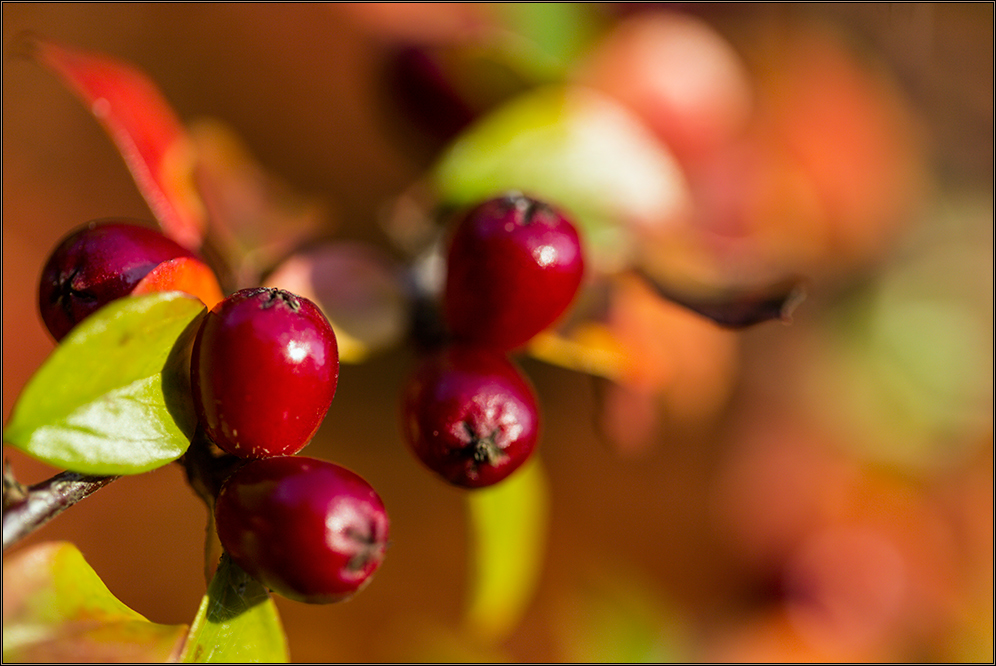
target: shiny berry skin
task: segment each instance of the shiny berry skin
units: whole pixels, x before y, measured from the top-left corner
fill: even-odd
[[[330,603],[344,600],[366,585],[383,560],[389,533],[389,520],[381,499],[367,481],[351,471],[333,463],[303,456],[286,456],[250,461],[233,473],[225,482],[217,498],[214,511],[218,535],[222,545],[234,562],[269,588],[287,598],[308,603]]]
[[[62,339],[75,325],[101,307],[114,300],[128,295],[147,274],[163,262],[180,257],[195,258],[192,253],[154,229],[119,220],[92,221],[78,228],[65,237],[51,254],[42,272],[39,291],[39,307],[42,318],[50,332],[57,341]]]
[[[450,330],[458,340],[509,350],[520,347],[559,318],[573,300],[580,286],[584,270],[584,261],[578,233],[574,226],[555,208],[519,193],[513,192],[502,197],[489,200],[471,210],[460,219],[451,238],[447,259],[447,272],[443,304],[444,316]]]
[[[489,486],[507,477],[526,461],[536,447],[539,431],[539,414],[537,400],[531,385],[505,354],[491,349],[458,345],[445,348],[423,359],[406,384],[402,396],[402,428],[409,447],[426,466],[447,481],[460,487],[475,488]]]
[[[259,458],[294,454],[303,448],[316,433],[330,406],[336,390],[339,367],[337,341],[332,327],[317,306],[309,300],[281,289],[253,288],[237,292],[214,307],[205,318],[195,340],[191,357],[191,386],[199,422],[210,439],[226,451],[243,458]]]

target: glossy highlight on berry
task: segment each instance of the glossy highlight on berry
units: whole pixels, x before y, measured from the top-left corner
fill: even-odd
[[[572,223],[556,208],[517,191],[486,201],[463,215],[456,225],[449,246],[443,308],[447,326],[458,341],[484,345],[503,350],[511,350],[521,346],[557,320],[570,305],[580,287],[584,272],[584,259],[579,235]]]
[[[260,458],[297,453],[312,439],[329,409],[337,386],[339,363],[336,336],[330,324],[316,305],[309,300],[281,289],[253,288],[237,292],[217,305],[206,317],[194,343],[191,361],[191,385],[199,422],[210,439],[227,452],[245,458]]]

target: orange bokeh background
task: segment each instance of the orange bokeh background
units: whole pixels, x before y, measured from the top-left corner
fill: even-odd
[[[751,139],[764,147],[772,185],[747,207],[776,259],[800,246],[825,278],[788,326],[773,322],[733,334],[669,304],[650,303],[637,285],[627,284],[621,302],[637,314],[620,322],[624,340],[654,362],[627,391],[526,357],[521,362],[537,388],[546,418],[541,449],[553,492],[548,552],[538,594],[515,633],[497,645],[479,645],[459,632],[467,575],[465,509],[460,492],[425,473],[404,448],[397,425],[397,396],[413,355],[402,347],[341,370],[338,395],[307,455],[334,460],[364,475],[381,494],[392,518],[392,546],[372,585],[345,604],[317,608],[277,599],[294,661],[510,660],[515,661],[607,660],[613,656],[586,628],[616,626],[634,613],[678,651],[673,659],[719,661],[992,660],[993,470],[991,425],[960,430],[956,454],[911,471],[856,453],[827,419],[799,402],[823,376],[813,370],[827,334],[822,318],[855,274],[875,274],[899,244],[892,226],[879,236],[857,212],[845,220],[854,227],[803,232],[842,236],[824,246],[806,236],[793,245],[791,233],[759,223],[764,213],[800,212],[790,164],[811,160],[843,210],[865,193],[838,187],[848,166],[816,159],[833,148],[833,136],[807,136],[790,102],[774,109]],[[3,415],[6,420],[25,382],[55,347],[36,312],[36,280],[51,248],[70,228],[97,217],[152,218],[114,146],[88,112],[56,79],[17,51],[24,30],[129,61],[150,74],[186,123],[206,115],[230,124],[266,168],[331,211],[327,235],[385,243],[377,222],[389,202],[425,172],[425,153],[400,145],[378,80],[385,44],[423,26],[416,38],[433,41],[488,21],[483,9],[407,8],[411,15],[320,5],[167,4],[77,5],[3,4]],[[965,285],[992,289],[992,5],[894,5],[712,9],[700,15],[740,49],[803,14],[853,31],[894,71],[923,133],[917,136],[939,189],[977,203],[970,232],[988,242],[989,272],[968,274]],[[173,464],[152,473],[120,479],[16,546],[58,539],[73,541],[116,596],[154,622],[189,623],[201,600],[205,510]],[[24,484],[40,481],[57,472],[6,446],[3,452]],[[793,85],[799,71],[767,71],[765,86]],[[981,345],[992,351],[991,309]],[[764,41],[747,62],[765,62]],[[837,70],[830,80],[860,87]],[[816,43],[806,57],[816,61],[825,54]],[[980,380],[991,399],[992,370]],[[784,145],[764,143],[779,132]]]

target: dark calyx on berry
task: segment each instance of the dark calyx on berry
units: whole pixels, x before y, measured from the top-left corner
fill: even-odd
[[[502,480],[518,469],[533,452],[538,441],[539,419],[538,404],[532,387],[516,367],[503,353],[479,347],[456,346],[443,349],[423,359],[406,384],[402,396],[402,426],[407,444],[424,465],[452,484],[470,488],[485,487]]]
[[[337,341],[333,329],[318,307],[308,299],[276,288],[252,288],[237,292],[215,306],[205,319],[194,343],[191,361],[191,384],[198,419],[208,437],[225,451],[244,458],[259,458],[297,453],[308,443],[317,431],[330,406],[336,390],[339,367]]]
[[[301,304],[297,296],[287,291],[276,288],[269,288],[262,287],[251,290],[260,295],[260,303],[262,309],[267,309],[276,305],[283,305],[288,308],[293,312],[298,312],[301,308]]]
[[[42,318],[54,338],[59,341],[77,324],[98,309],[110,302],[128,295],[147,274],[163,262],[180,257],[195,257],[192,253],[156,230],[125,221],[115,220],[93,221],[76,229],[63,239],[50,256],[42,272],[39,290],[39,307]]]

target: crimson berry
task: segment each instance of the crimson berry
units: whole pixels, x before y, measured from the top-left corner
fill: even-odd
[[[245,458],[259,458],[297,453],[311,440],[328,411],[336,390],[339,367],[337,341],[333,329],[318,307],[309,300],[281,289],[253,288],[237,292],[214,307],[205,318],[194,342],[191,361],[191,385],[199,422],[210,439],[227,452]]]
[[[536,396],[528,381],[502,352],[478,347],[451,346],[426,357],[416,369],[404,389],[402,399],[402,428],[410,448],[427,467],[452,484],[470,488],[489,486],[505,478],[513,472],[532,454],[538,440],[539,416]]]
[[[217,498],[214,510],[219,540],[234,562],[271,589],[287,598],[308,603],[329,603],[344,600],[366,585],[383,560],[388,539],[389,521],[382,500],[368,482],[353,472],[330,462],[302,456],[285,456],[251,461],[233,473],[225,482]]]
[[[124,221],[108,220],[90,222],[78,228],[65,237],[51,254],[42,272],[39,291],[39,307],[42,318],[55,340],[60,340],[80,321],[111,301],[128,295],[147,274],[163,262],[180,257],[195,258],[192,253],[155,230]]]
[[[489,200],[471,210],[460,219],[451,238],[447,262],[447,272],[443,305],[446,322],[457,339],[508,350],[521,346],[556,320],[571,303],[580,286],[584,269],[583,255],[577,230],[558,209],[519,193],[514,192]]]
[[[472,122],[492,108],[528,87],[528,82],[516,69],[478,49],[461,45],[417,44],[404,44],[387,55],[384,80],[390,108],[400,112],[402,120],[438,143],[447,143]]]
[[[390,55],[385,72],[392,105],[403,113],[407,119],[432,137],[444,141],[450,140],[472,121],[477,113],[455,87],[447,75],[445,64],[433,50],[423,46],[408,46],[400,49]]]

